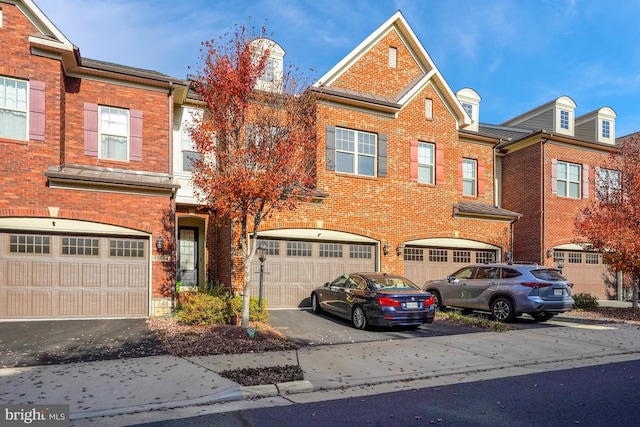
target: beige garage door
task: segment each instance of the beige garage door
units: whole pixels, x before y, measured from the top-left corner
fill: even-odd
[[[614,299],[617,291],[617,282],[615,273],[610,272],[607,264],[603,262],[601,254],[591,252],[569,251],[564,251],[554,250],[554,256],[558,259],[563,259],[564,265],[563,270],[563,274],[568,280],[574,284],[572,293],[588,293],[600,299]]]
[[[1,232],[0,240],[0,318],[7,319],[135,317],[147,317],[149,309],[149,275],[148,240],[139,238],[37,234],[29,234],[17,232]]]
[[[445,278],[466,265],[474,263],[496,262],[497,252],[494,250],[488,250],[445,248],[413,247],[407,246],[404,251],[404,275],[415,283],[421,286],[428,280]]]
[[[292,308],[309,305],[309,298],[312,289],[332,280],[343,273],[354,272],[375,271],[375,246],[371,244],[334,242],[275,240],[260,240],[268,246],[264,268],[263,296],[269,308]],[[250,296],[259,297],[259,277],[260,263],[257,255],[252,262],[251,275]]]

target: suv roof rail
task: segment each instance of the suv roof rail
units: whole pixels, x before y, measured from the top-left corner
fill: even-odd
[[[528,265],[534,266],[536,266],[540,265],[536,262],[526,261],[514,261],[509,263],[510,264]]]

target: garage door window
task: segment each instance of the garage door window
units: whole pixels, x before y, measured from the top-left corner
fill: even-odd
[[[310,257],[312,256],[312,247],[311,243],[305,242],[287,242],[287,256],[291,256]]]
[[[334,244],[320,243],[320,257],[331,258],[343,258],[343,244]]]
[[[582,254],[580,253],[569,253],[568,260],[569,263],[577,264],[581,264],[582,262]]]
[[[467,263],[467,264],[471,262],[471,252],[469,251],[453,251],[453,262],[460,263]]]
[[[267,248],[266,249],[264,253],[264,254],[268,256],[278,256],[280,255],[279,248],[280,242],[278,241],[264,240],[260,240],[258,243],[258,247],[262,246]]]
[[[407,261],[415,261],[422,262],[424,259],[424,251],[423,249],[413,248],[405,248],[404,251],[404,260]]]
[[[68,237],[62,237],[62,255],[70,255],[99,256],[99,239],[82,238]]]
[[[590,253],[586,253],[585,256],[585,263],[588,264],[599,264],[599,259],[600,255],[598,254]]]
[[[448,262],[448,254],[447,250],[431,249],[429,251],[429,262]]]
[[[112,239],[109,244],[110,250],[109,255],[113,257],[143,258],[145,257],[144,245],[143,241]]]
[[[42,254],[50,254],[50,237],[46,236],[30,235],[10,235],[10,253]]]
[[[495,252],[491,251],[479,251],[477,252],[476,253],[476,263],[490,263],[495,262]]]
[[[349,254],[350,258],[355,259],[372,259],[372,246],[350,245]]]

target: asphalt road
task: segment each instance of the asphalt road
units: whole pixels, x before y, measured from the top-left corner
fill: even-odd
[[[640,382],[640,360],[612,364],[466,383],[311,403],[236,411],[139,425],[147,427],[185,427],[208,426],[228,427],[347,426],[422,426],[426,425],[447,426],[502,426],[519,427],[614,426],[618,427],[637,426],[640,418],[640,406],[638,402]]]

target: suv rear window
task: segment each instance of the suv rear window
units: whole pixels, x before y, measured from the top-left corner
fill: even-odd
[[[538,269],[536,270],[531,270],[531,274],[535,277],[540,280],[555,281],[567,281],[557,270],[549,269]]]

